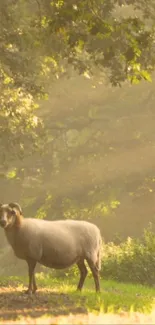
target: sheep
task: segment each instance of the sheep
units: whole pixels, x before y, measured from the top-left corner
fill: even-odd
[[[85,263],[86,260],[94,278],[96,292],[100,292],[100,287],[99,272],[101,268],[101,251],[102,239],[100,231],[98,227],[92,223],[80,220],[58,220],[54,221],[31,218],[23,218],[22,209],[18,203],[10,203],[8,204],[0,204],[0,226],[4,229],[6,237],[14,252],[14,253],[18,258],[26,261],[28,265],[29,283],[28,288],[25,293],[31,294],[36,292],[37,288],[35,277],[35,269],[37,262],[47,267],[55,269],[63,269],[68,268],[75,264],[77,264],[80,274],[79,282],[77,286],[77,290],[82,290],[84,282],[88,272]]]

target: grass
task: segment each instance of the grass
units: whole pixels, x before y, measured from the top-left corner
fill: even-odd
[[[76,292],[77,278],[72,279],[68,278],[61,279],[59,278],[54,278],[49,274],[38,273],[36,276],[39,289],[35,295],[31,296],[24,295],[22,291],[27,285],[28,278],[22,277],[0,277],[0,324],[6,324],[14,322],[18,324],[45,324],[90,324],[93,322],[94,324],[115,323],[142,323],[155,323],[155,289],[147,286],[118,283],[114,281],[107,281],[101,280],[101,294],[96,294],[94,290],[94,284],[92,278],[87,278],[84,289],[81,293]]]

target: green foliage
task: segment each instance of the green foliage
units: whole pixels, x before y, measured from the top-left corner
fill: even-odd
[[[31,95],[27,95],[20,89],[13,89],[5,88],[1,94],[0,99],[1,110],[0,113],[0,127],[1,131],[0,144],[1,151],[0,158],[0,166],[10,166],[11,162],[17,158],[20,159],[26,156],[38,148],[40,142],[38,136],[42,134],[43,130],[43,125],[41,121],[33,112],[36,106]]]
[[[40,97],[44,95],[50,80],[54,80],[67,73],[70,65],[89,78],[98,70],[109,79],[112,85],[120,85],[127,80],[133,83],[137,83],[141,80],[151,81],[151,74],[155,66],[155,55],[154,42],[155,38],[154,23],[154,1],[152,0],[146,5],[143,0],[135,1],[124,1],[122,7],[122,1],[99,0],[95,1],[54,1],[48,0],[43,3],[39,0],[35,1],[18,0],[20,1],[1,0],[0,7],[0,38],[1,42],[0,53],[0,104],[1,108],[0,117],[1,132],[0,151],[0,165],[9,164],[16,156],[20,158],[29,154],[37,147],[41,131],[34,113],[36,96]],[[68,135],[68,145],[71,146],[86,143],[89,137],[89,131],[86,127],[81,134],[76,130],[70,130]],[[129,11],[129,15],[125,16],[124,9]]]
[[[37,107],[34,98],[35,95],[43,95],[43,84],[49,70],[46,67],[46,57],[42,57],[40,50],[39,30],[32,23],[35,13],[33,6],[33,1],[29,2],[22,0],[16,2],[7,0],[0,3],[0,38],[1,40],[0,55],[1,60],[0,65],[0,128],[1,135],[0,140],[0,168],[9,167],[16,158],[20,159],[25,157],[38,149],[40,145],[40,140],[38,136],[42,135],[43,125],[41,121],[34,113],[34,111]]]
[[[22,87],[32,94],[43,91],[42,76],[44,80],[48,78],[49,71],[52,71],[53,76],[57,77],[66,70],[66,62],[75,66],[81,73],[93,71],[94,65],[99,67],[108,69],[110,81],[115,85],[129,78],[135,77],[139,80],[144,79],[150,80],[149,72],[154,68],[154,49],[153,45],[154,37],[154,30],[153,26],[154,18],[153,14],[154,4],[153,0],[146,7],[143,0],[136,1],[124,2],[125,6],[122,6],[122,2],[106,1],[97,0],[91,2],[87,0],[81,2],[75,1],[54,1],[48,0],[44,2],[29,0],[31,1],[19,0],[18,2],[1,0],[1,18],[0,22],[1,30],[0,34],[2,47],[1,48],[1,61],[1,68],[5,77],[4,85],[10,82],[16,87]],[[129,10],[129,14],[125,16],[126,10]]]
[[[147,7],[147,16],[146,13],[146,7],[141,0],[138,5],[135,1],[128,2],[124,1],[125,9],[121,2],[107,1],[98,0],[90,3],[90,1],[76,2],[72,3],[72,1],[66,2],[52,2],[51,10],[47,12],[49,24],[46,29],[53,31],[59,36],[66,47],[65,53],[69,63],[73,64],[76,69],[81,73],[93,73],[94,66],[105,70],[112,84],[115,85],[120,84],[127,79],[134,83],[144,79],[151,81],[150,73],[154,67],[155,62],[154,57],[153,38],[154,40],[153,16],[148,16],[154,8],[153,0]],[[124,17],[124,9],[129,11],[128,16]]]
[[[144,230],[144,234],[142,239],[133,239],[129,237],[127,240],[119,245],[115,245],[114,243],[111,243],[104,245],[103,250],[102,271],[101,273],[104,278],[109,278],[120,281],[125,282],[139,283],[143,284],[152,285],[155,283],[155,275],[154,271],[155,267],[155,234],[152,232],[150,226],[148,229]]]

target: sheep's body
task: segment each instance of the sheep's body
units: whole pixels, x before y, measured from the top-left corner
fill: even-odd
[[[97,254],[99,252],[101,243],[101,237],[99,229],[93,224],[85,221],[68,220],[50,221],[30,218],[28,219],[23,219],[20,226],[7,229],[5,231],[8,240],[13,249],[15,254],[18,258],[26,260],[27,258],[31,258],[37,262],[51,268],[60,269],[66,268],[78,262],[81,258],[86,259],[93,259],[94,261],[98,259]]]
[[[99,278],[100,262],[100,250],[102,241],[100,231],[96,225],[85,221],[71,220],[50,221],[30,218],[25,220],[22,216],[22,211],[20,206],[16,203],[6,204],[0,205],[0,226],[4,228],[6,236],[16,256],[19,258],[27,261],[29,270],[29,286],[27,292],[35,292],[37,288],[35,280],[35,273],[34,273],[36,264],[39,263],[45,266],[56,269],[64,269],[69,267],[76,263],[80,272],[80,278],[77,289],[81,290],[87,274],[87,269],[84,262],[86,260],[92,272],[95,283],[96,291],[100,290]]]

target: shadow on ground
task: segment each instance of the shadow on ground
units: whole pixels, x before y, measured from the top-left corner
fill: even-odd
[[[87,313],[87,310],[84,306],[83,308],[85,297],[81,297],[81,306],[75,302],[72,297],[64,293],[57,293],[50,290],[43,289],[38,291],[35,295],[30,296],[23,293],[22,290],[18,290],[13,288],[0,288],[0,319],[7,320],[11,319],[14,320],[20,316],[25,317],[31,317],[35,318],[40,317],[46,314],[54,316],[61,315],[66,315],[70,313],[74,314],[79,313]]]

